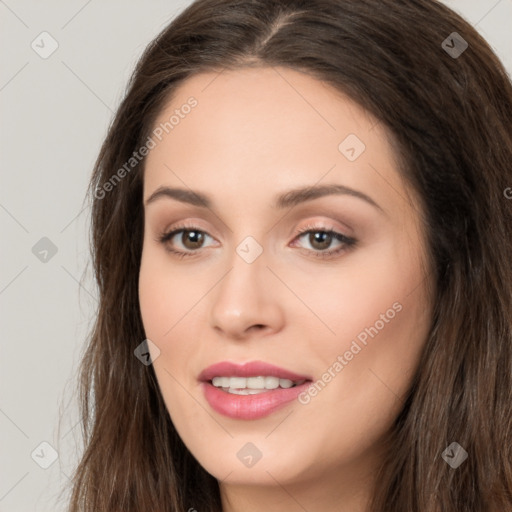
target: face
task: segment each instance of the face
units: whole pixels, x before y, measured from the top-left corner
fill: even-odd
[[[144,180],[145,227],[139,286],[141,314],[154,359],[153,365],[170,417],[185,445],[206,470],[221,481],[221,489],[245,484],[305,489],[309,483],[340,490],[340,477],[359,486],[374,471],[383,437],[401,409],[430,326],[429,274],[418,203],[401,179],[386,130],[363,109],[332,88],[304,74],[285,68],[255,68],[196,75],[184,82],[155,123],[154,144],[146,160]],[[204,373],[211,365],[224,362],[239,364],[261,362],[241,368],[223,367]],[[255,394],[239,394],[247,385]]]

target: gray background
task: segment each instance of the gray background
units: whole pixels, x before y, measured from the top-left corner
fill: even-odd
[[[1,167],[0,218],[3,247],[0,274],[0,304],[2,318],[0,392],[0,512],[57,511],[65,510],[66,493],[59,497],[76,463],[80,437],[76,405],[73,394],[79,361],[97,304],[96,293],[89,265],[88,233],[89,209],[83,201],[89,176],[101,143],[135,62],[147,44],[190,1],[154,0],[150,2],[110,0],[28,2],[11,0],[0,1],[0,120]],[[512,75],[512,0],[446,0],[446,4],[455,9],[471,22],[489,42]],[[52,43],[48,36],[38,36],[46,30],[59,45],[54,53],[44,60],[31,46],[33,41],[39,52],[49,51]],[[46,469],[41,467],[49,464],[58,452],[58,458]]]

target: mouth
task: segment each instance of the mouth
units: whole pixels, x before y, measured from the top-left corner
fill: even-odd
[[[287,389],[302,385],[308,380],[302,379],[295,381],[288,379],[271,376],[240,377],[232,376],[217,376],[212,379],[207,381],[215,387],[231,394],[244,395],[253,395],[263,393],[280,388],[281,389]]]
[[[205,398],[212,409],[221,414],[234,419],[253,420],[267,416],[289,404],[313,382],[311,376],[303,375],[260,361],[255,361],[243,364],[228,362],[217,363],[205,369],[199,376]]]

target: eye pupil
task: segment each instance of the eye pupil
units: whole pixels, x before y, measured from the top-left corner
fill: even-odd
[[[315,248],[320,250],[328,248],[330,246],[332,239],[332,234],[325,232],[311,232],[309,239],[311,246]]]
[[[195,249],[200,247],[204,241],[204,233],[198,231],[190,230],[184,230],[182,236],[182,242],[184,246],[188,249]]]

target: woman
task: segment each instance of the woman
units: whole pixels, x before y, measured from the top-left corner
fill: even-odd
[[[423,512],[512,510],[512,238],[512,205],[506,192],[512,184],[512,86],[503,66],[476,31],[451,10],[433,0],[285,0],[199,0],[192,4],[159,35],[142,56],[98,158],[91,184],[93,200],[93,256],[100,296],[98,318],[82,365],[81,388],[86,447],[75,477],[70,511],[307,510]]]

